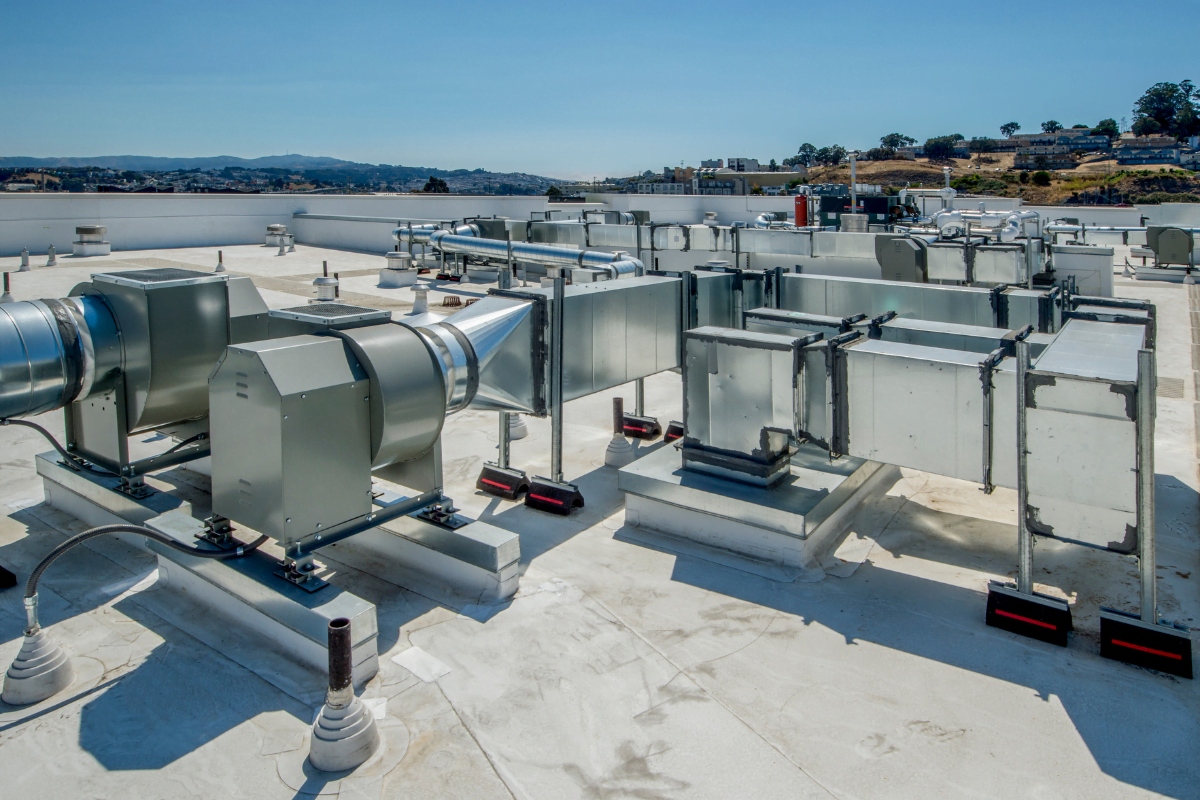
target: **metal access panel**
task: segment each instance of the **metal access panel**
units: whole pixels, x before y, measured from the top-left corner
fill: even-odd
[[[681,280],[648,276],[643,277],[568,286],[566,290],[564,313],[563,398],[568,401],[680,366]],[[536,290],[552,297],[552,289]]]
[[[210,411],[212,426],[213,512],[274,538],[284,545],[371,511],[370,381],[338,337],[299,336],[228,347],[210,380]]]
[[[229,343],[234,344],[253,341],[258,341],[268,338],[268,309],[251,278],[240,276],[229,276],[227,282],[229,309]]]
[[[736,273],[710,272],[701,270],[692,273],[691,283],[694,294],[694,315],[688,327],[716,326],[721,327],[739,327],[734,317],[734,288],[737,278]]]
[[[1033,533],[1126,554],[1137,550],[1137,353],[1144,345],[1144,327],[1070,319],[1053,342],[1035,362],[1026,392],[1027,436],[1028,523]]]
[[[951,242],[934,242],[929,244],[927,255],[928,277],[932,280],[947,280],[964,282],[968,280],[968,269],[965,246],[961,243]]]
[[[598,224],[592,223],[587,226],[588,247],[602,247],[627,250],[632,253],[636,253],[638,246],[638,226],[630,225]]]
[[[1024,246],[1017,244],[995,244],[993,245],[980,245],[974,248],[973,280],[978,282],[1002,284],[1023,283],[1027,277],[1027,266]]]
[[[569,246],[573,245],[582,249],[586,247],[586,231],[583,223],[565,222],[529,222],[528,227],[528,242],[554,244]]]
[[[875,317],[893,310],[899,316],[981,326],[995,325],[991,291],[983,288],[940,286],[926,284],[814,275],[783,274],[780,308],[814,314],[844,317],[859,314]]]
[[[848,423],[848,455],[978,482],[983,480],[983,423],[984,398],[979,369],[986,355],[885,341],[861,339],[845,346]]]
[[[786,230],[743,228],[738,231],[737,236],[739,252],[746,253],[788,255],[808,257],[812,255],[812,233],[805,231],[794,231]]]

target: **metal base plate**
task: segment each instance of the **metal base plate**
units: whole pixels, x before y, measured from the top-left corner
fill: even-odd
[[[1101,608],[1101,656],[1189,679],[1193,679],[1192,639],[1188,630],[1162,624],[1151,624],[1143,622],[1138,616],[1106,608]]]
[[[987,625],[1063,647],[1067,646],[1067,634],[1074,629],[1069,605],[1064,601],[1039,594],[1025,594],[1017,591],[1014,586],[992,582],[989,586],[989,592],[985,618]]]

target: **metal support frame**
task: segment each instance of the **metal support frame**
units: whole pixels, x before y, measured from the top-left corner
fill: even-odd
[[[511,443],[510,428],[510,412],[500,410],[499,415],[499,439],[497,464],[500,468],[507,469],[510,465],[510,447]]]
[[[1137,415],[1138,468],[1137,503],[1138,557],[1141,588],[1141,621],[1158,624],[1156,585],[1154,453],[1154,434],[1156,411],[1156,365],[1155,350],[1143,349],[1138,352]]]
[[[1018,341],[1016,345],[1017,369],[1017,422],[1018,564],[1017,591],[1022,594],[1033,595],[1033,543],[1032,534],[1028,526],[1027,435],[1027,378],[1031,360],[1031,345],[1026,341]]]
[[[991,353],[980,366],[980,379],[982,384],[983,396],[982,412],[983,416],[982,463],[982,480],[984,494],[991,494],[995,488],[992,479],[994,444],[994,385],[992,380],[995,368],[1004,357],[1003,349],[997,349]]]
[[[563,360],[565,281],[565,269],[561,267],[548,267],[547,271],[553,279],[553,299],[550,318],[550,351],[551,359],[550,382],[550,397],[552,434],[551,441],[551,480],[561,483],[563,479],[562,456],[563,404]]]
[[[638,378],[635,382],[635,415],[640,417],[645,415],[645,391],[644,378]]]

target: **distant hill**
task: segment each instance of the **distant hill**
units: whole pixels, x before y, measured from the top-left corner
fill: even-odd
[[[292,155],[268,156],[251,159],[228,156],[185,158],[154,157],[130,155],[83,157],[59,157],[41,158],[18,156],[0,158],[0,167],[6,168],[23,167],[88,167],[140,171],[169,171],[187,169],[221,169],[227,167],[241,167],[251,169],[268,168],[305,169],[309,168],[370,166],[335,158]]]

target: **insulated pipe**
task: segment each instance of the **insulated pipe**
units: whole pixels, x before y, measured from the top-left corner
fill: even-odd
[[[455,234],[448,231],[434,231],[429,238],[430,244],[441,251],[505,261],[509,258],[509,247],[514,260],[556,267],[584,267],[607,270],[612,278],[634,273],[643,268],[642,262],[622,252],[609,253],[522,242],[518,243]]]

